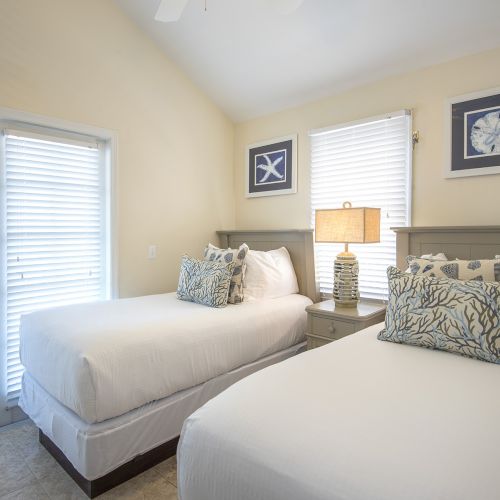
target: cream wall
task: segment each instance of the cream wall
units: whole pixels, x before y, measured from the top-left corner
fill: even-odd
[[[214,230],[234,226],[233,169],[233,124],[215,105],[188,80],[144,34],[138,30],[110,0],[0,0],[0,106],[114,130],[118,137],[118,262],[119,292],[121,296],[147,294],[175,289],[178,277],[178,263],[182,253],[200,254],[202,246],[215,236]],[[147,245],[158,244],[158,259],[151,261],[147,259]]]
[[[420,131],[420,141],[413,155],[413,225],[479,225],[500,224],[500,175],[451,179],[443,179],[444,103],[447,98],[466,93],[500,86],[500,48],[411,73],[387,79],[293,109],[238,124],[235,130],[235,171],[236,223],[238,228],[300,228],[309,226],[309,130],[377,115],[409,107],[414,111],[413,129]],[[265,139],[295,133],[299,134],[298,147],[298,194],[246,199],[244,195],[245,160],[245,145]]]

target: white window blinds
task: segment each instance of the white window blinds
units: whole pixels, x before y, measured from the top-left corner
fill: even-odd
[[[396,243],[395,234],[389,227],[410,225],[411,168],[411,115],[407,110],[393,114],[343,126],[311,132],[311,203],[313,228],[316,209],[341,208],[344,201],[350,201],[353,206],[381,208],[381,240],[380,244],[350,245],[350,250],[356,254],[360,264],[359,287],[362,298],[387,299],[387,266],[396,264]],[[333,263],[337,254],[343,250],[343,244],[320,243],[315,246],[317,275],[322,295],[332,294],[333,282]]]
[[[40,135],[21,130],[4,130],[2,137],[2,203],[4,210],[2,248],[2,334],[0,338],[4,343],[6,373],[3,378],[6,382],[5,392],[11,405],[19,395],[23,369],[19,357],[19,325],[21,315],[38,309],[107,298],[109,289],[108,271],[107,226],[107,186],[103,150],[104,145],[95,140],[76,140]]]

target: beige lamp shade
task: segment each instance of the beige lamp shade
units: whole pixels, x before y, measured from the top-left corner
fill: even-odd
[[[319,243],[325,242],[334,243],[376,243],[380,241],[380,208],[353,208],[349,202],[345,202],[343,208],[337,209],[316,210],[315,237],[315,241]]]

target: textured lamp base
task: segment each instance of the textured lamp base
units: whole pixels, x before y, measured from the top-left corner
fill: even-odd
[[[334,264],[334,274],[333,297],[335,304],[344,307],[357,307],[359,299],[358,277],[359,271],[359,266],[355,255],[349,252],[345,252],[338,255]]]

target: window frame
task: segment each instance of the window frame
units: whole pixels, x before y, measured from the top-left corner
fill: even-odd
[[[411,109],[402,109],[396,111],[359,119],[330,126],[309,130],[308,136],[309,138],[309,161],[312,168],[312,162],[313,146],[312,137],[316,135],[326,134],[334,131],[351,128],[359,125],[363,125],[400,117],[407,116],[408,144],[406,150],[406,159],[407,175],[405,188],[406,204],[406,216],[407,226],[410,227],[412,223],[413,185],[413,153],[414,145],[412,136],[413,130],[413,113]],[[314,218],[315,208],[313,208],[312,185],[311,181],[312,177],[312,171],[310,172],[309,195],[309,212],[311,228],[314,229]],[[321,293],[321,299],[331,299],[333,294],[325,293]],[[387,300],[371,299],[366,300],[374,300],[382,302]],[[333,261],[332,263],[332,274],[333,272]],[[319,284],[319,276],[317,280]]]
[[[6,108],[0,108],[0,129],[13,128],[28,133],[39,134],[64,140],[88,138],[96,139],[104,145],[101,152],[103,169],[101,200],[105,205],[103,209],[106,218],[105,233],[101,236],[106,248],[105,262],[106,274],[105,287],[109,298],[116,298],[118,294],[117,265],[118,261],[118,236],[117,227],[118,227],[116,186],[117,180],[117,135],[115,131]],[[0,260],[0,318],[4,318],[6,313],[4,296],[6,288],[5,249],[4,239],[6,228],[4,219],[6,198],[5,193],[5,169],[3,161],[5,142],[5,135],[1,133],[0,146]],[[6,344],[2,331],[0,342],[0,426],[13,422],[22,418],[22,413],[7,398],[6,359],[7,359]]]

